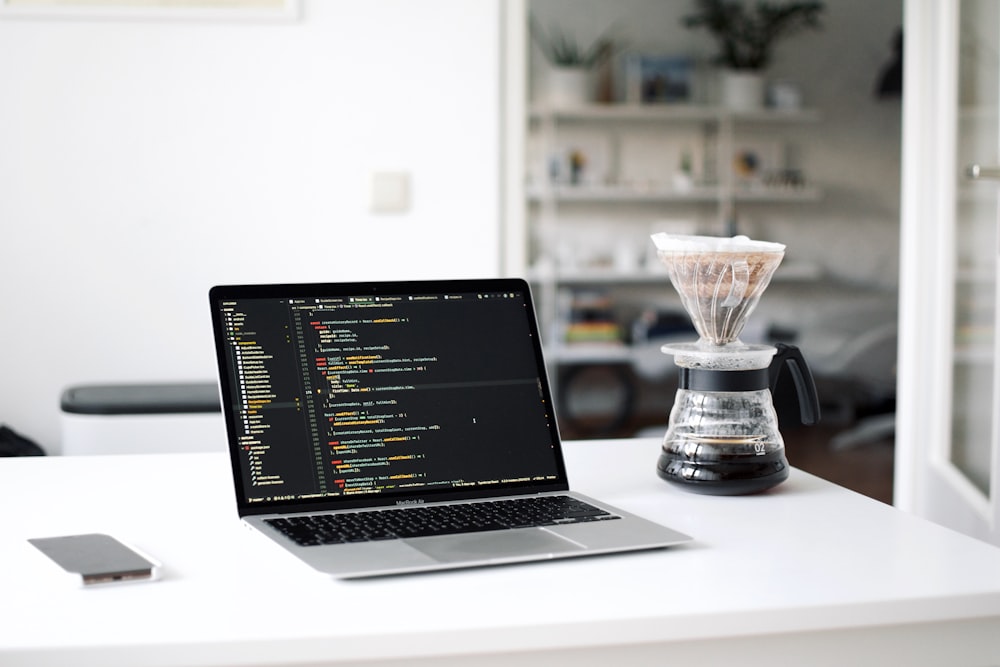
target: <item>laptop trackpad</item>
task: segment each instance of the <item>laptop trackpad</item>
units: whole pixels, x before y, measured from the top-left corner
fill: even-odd
[[[406,540],[408,544],[440,562],[448,563],[453,562],[504,559],[522,556],[543,556],[547,554],[558,554],[581,550],[581,546],[542,529],[517,529],[513,530],[454,535]]]

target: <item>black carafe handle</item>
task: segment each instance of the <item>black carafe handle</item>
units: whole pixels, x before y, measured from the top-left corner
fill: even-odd
[[[773,358],[768,370],[770,378],[770,388],[773,394],[781,373],[782,369],[786,367],[790,370],[795,386],[800,409],[801,422],[806,425],[812,425],[818,423],[820,419],[820,407],[813,377],[798,347],[781,343],[776,343],[777,351]]]

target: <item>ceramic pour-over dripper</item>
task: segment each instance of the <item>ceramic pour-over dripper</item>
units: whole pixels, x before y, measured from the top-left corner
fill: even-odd
[[[659,257],[666,267],[670,278],[703,343],[720,346],[736,342],[749,316],[757,304],[783,257],[785,245],[752,240],[744,236],[726,238],[659,233],[652,236]]]

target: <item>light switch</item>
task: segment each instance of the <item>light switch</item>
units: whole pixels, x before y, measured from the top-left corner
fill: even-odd
[[[399,171],[378,171],[372,173],[371,182],[370,205],[370,212],[379,214],[403,213],[408,211],[410,207],[411,191],[411,178],[409,172]]]

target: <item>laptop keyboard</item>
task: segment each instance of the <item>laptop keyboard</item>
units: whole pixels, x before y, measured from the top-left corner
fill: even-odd
[[[446,505],[423,506],[269,519],[265,521],[301,546],[307,546],[441,535],[616,519],[620,517],[568,496],[533,496],[524,498]]]

